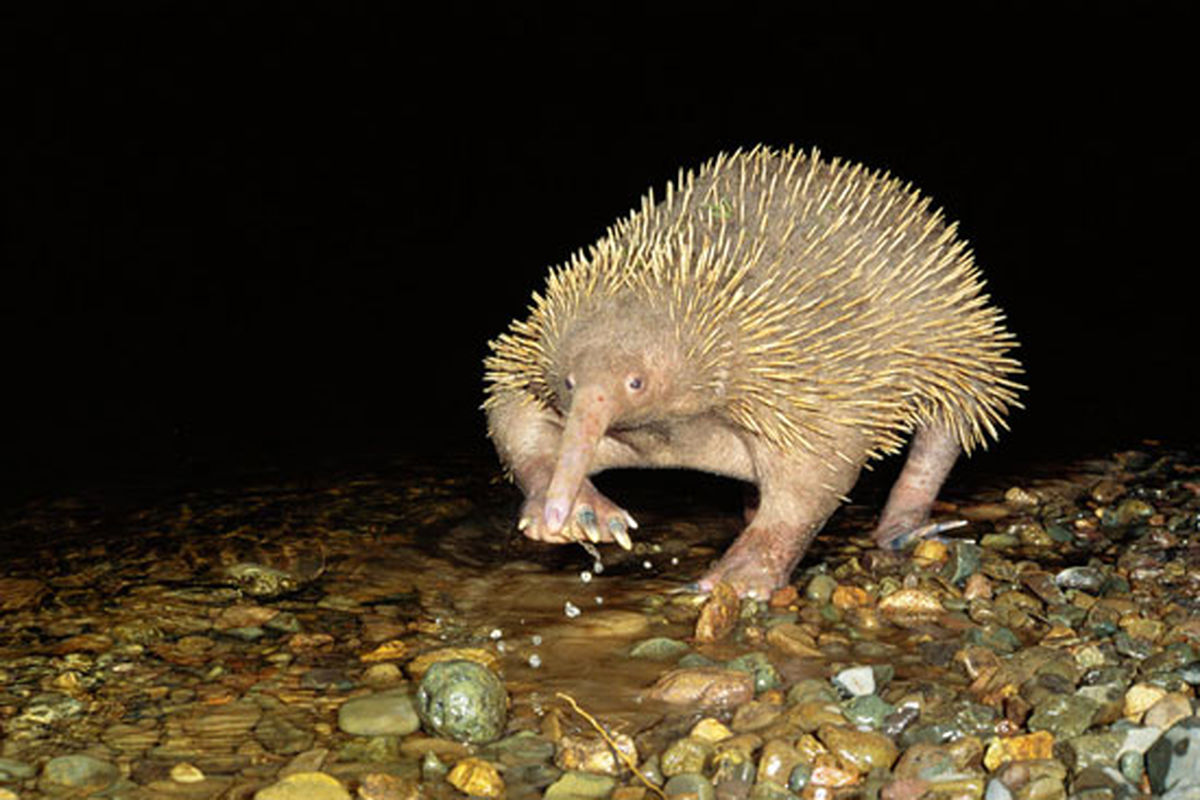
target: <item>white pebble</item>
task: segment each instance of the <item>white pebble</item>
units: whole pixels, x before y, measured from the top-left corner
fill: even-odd
[[[173,781],[186,784],[201,782],[205,780],[205,775],[199,768],[187,762],[179,762],[172,767],[170,771],[170,776]]]
[[[876,687],[873,670],[870,666],[859,666],[843,670],[835,675],[832,680],[835,685],[851,696],[864,696],[874,694]]]
[[[601,596],[595,596],[595,601],[597,605],[602,605],[604,601],[603,597]]]
[[[491,639],[496,640],[501,639],[503,635],[501,629],[495,628],[489,634]]]
[[[652,568],[652,563],[648,560],[647,560],[642,563],[643,568],[648,570]]]
[[[580,579],[584,584],[588,583],[592,580],[593,576],[592,572],[586,571],[582,571],[580,574]]]
[[[679,564],[679,560],[678,557],[672,557],[670,562],[673,566],[677,566]]]
[[[531,638],[532,644],[535,646],[539,646],[543,643],[543,639],[541,635],[533,635]]]
[[[506,652],[506,643],[502,641],[498,641],[496,644],[496,648],[498,652],[502,653]]]
[[[540,667],[542,662],[540,655],[536,653],[529,655],[528,663],[531,667],[536,669]]]
[[[569,601],[566,601],[564,607],[564,612],[567,617],[572,619],[578,617],[581,612],[579,608]]]

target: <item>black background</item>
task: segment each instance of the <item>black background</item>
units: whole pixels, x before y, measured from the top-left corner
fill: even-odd
[[[961,224],[1021,345],[1031,392],[998,451],[1027,458],[1100,451],[1151,436],[1190,445],[1196,438],[1195,60],[1183,7],[961,5],[915,13],[913,4],[819,6],[808,4],[659,5],[552,10],[505,4],[413,11],[399,5],[113,4],[6,13],[6,147],[2,285],[4,485],[9,492],[56,493],[89,486],[169,480],[186,483],[223,470],[486,446],[479,405],[485,343],[523,310],[549,267],[593,240],[644,193],[722,150],[764,144],[810,146],[911,179]]]

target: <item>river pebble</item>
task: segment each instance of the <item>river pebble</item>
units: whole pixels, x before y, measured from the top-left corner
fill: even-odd
[[[647,693],[651,698],[665,702],[680,705],[731,707],[747,702],[754,697],[754,677],[751,673],[714,667],[672,670],[661,677]]]
[[[388,735],[403,736],[416,731],[421,724],[412,698],[407,689],[401,689],[365,695],[347,700],[338,710],[338,727],[349,734],[363,736],[384,736]]]
[[[482,759],[471,757],[459,761],[450,771],[446,780],[461,792],[474,797],[494,798],[505,796],[505,785],[496,767]]]
[[[473,661],[455,660],[438,662],[430,666],[422,678],[416,696],[417,709],[421,720],[429,732],[464,742],[485,743],[497,739],[503,731],[506,722],[508,697],[503,685],[491,670]]]
[[[1158,741],[1147,750],[1145,761],[1146,773],[1155,795],[1168,800],[1193,800],[1200,796],[1200,717],[1190,717],[1178,722],[1165,732]]]
[[[254,793],[254,800],[351,800],[351,795],[336,778],[324,773],[316,772],[303,772],[289,775],[273,784]]]
[[[849,504],[833,519],[791,581],[764,602],[706,598],[675,591],[716,556],[717,525],[691,519],[692,510],[650,521],[636,557],[596,572],[593,556],[509,537],[489,520],[507,519],[494,485],[464,470],[403,484],[381,480],[207,494],[135,511],[115,538],[55,511],[18,509],[0,523],[6,541],[35,543],[75,524],[89,548],[10,556],[0,585],[0,697],[6,737],[0,772],[2,791],[23,796],[92,792],[90,781],[113,797],[318,796],[404,800],[453,792],[519,798],[554,796],[645,800],[654,795],[617,762],[598,726],[674,796],[949,798],[1132,798],[1139,791],[1195,800],[1196,687],[1200,685],[1200,618],[1194,613],[1200,569],[1200,464],[1191,456],[1158,450],[1094,460],[1048,481],[1023,475],[936,512],[972,523],[903,552],[879,552],[867,536],[875,509]],[[415,716],[413,696],[464,661],[498,692],[487,733],[452,731]]]
[[[612,791],[616,784],[615,778],[605,775],[571,771],[565,773],[557,780],[546,788],[543,800],[599,800],[608,796]]]
[[[89,756],[80,754],[52,758],[43,767],[38,783],[39,788],[51,796],[84,796],[102,791],[118,780],[120,772],[117,766],[106,761]]]

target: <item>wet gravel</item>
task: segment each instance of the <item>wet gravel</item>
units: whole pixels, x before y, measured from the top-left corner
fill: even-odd
[[[491,465],[470,461],[195,492],[113,509],[85,497],[54,498],[10,510],[0,522],[0,797],[217,798],[613,797],[786,798],[1200,798],[1200,716],[1200,460],[1185,452],[1148,444],[1142,449],[998,480],[936,508],[937,516],[969,524],[899,554],[871,549],[869,507],[850,506],[838,515],[787,586],[766,602],[742,601],[719,589],[707,597],[680,591],[738,530],[738,516],[699,501],[639,510],[639,540],[631,553],[537,546],[511,531],[514,491],[497,480]]]

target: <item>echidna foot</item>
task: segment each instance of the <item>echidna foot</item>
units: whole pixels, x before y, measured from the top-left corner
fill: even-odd
[[[599,492],[590,481],[584,481],[563,526],[557,532],[550,532],[544,521],[545,493],[537,493],[528,497],[523,507],[517,528],[528,538],[549,543],[564,543],[580,541],[601,542],[615,542],[627,551],[633,547],[629,531],[637,528],[637,523],[631,515]]]
[[[716,564],[696,584],[698,591],[709,592],[721,581],[733,586],[740,597],[749,597],[762,600],[768,599],[775,590],[785,585],[800,554],[796,545],[797,539],[792,531],[756,527],[752,524],[739,537]]]

